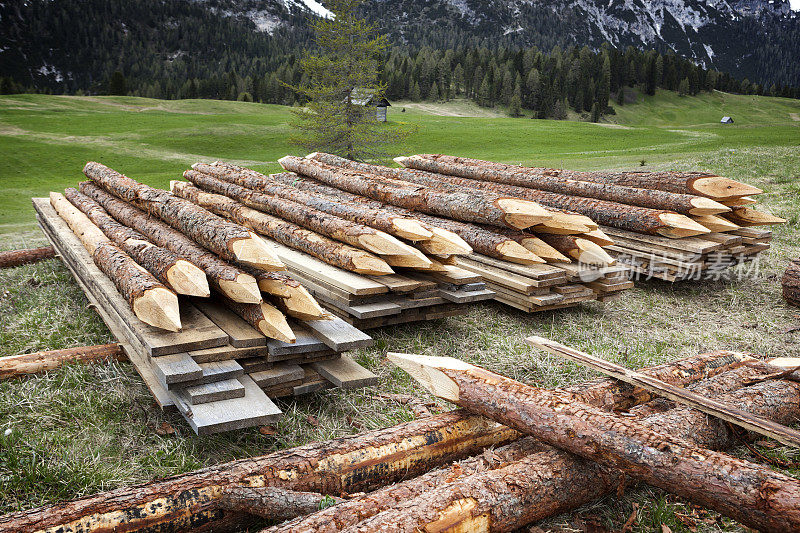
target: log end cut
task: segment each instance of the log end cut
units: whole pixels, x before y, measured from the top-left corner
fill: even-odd
[[[145,291],[143,295],[135,299],[133,303],[133,310],[137,317],[144,322],[152,326],[170,331],[176,332],[181,329],[181,324],[178,300],[177,295],[168,289],[161,287],[156,287]]]
[[[202,297],[210,297],[210,291],[207,278],[204,271],[190,262],[179,258],[168,270],[166,275],[171,287],[179,294]]]
[[[260,237],[254,233],[250,232],[249,238],[235,240],[231,244],[232,252],[239,261],[246,264],[269,271],[279,271],[286,270],[286,267],[267,243]]]
[[[664,226],[657,230],[659,234],[671,238],[681,238],[710,233],[709,229],[688,217],[677,213],[663,213],[659,215],[659,220]]]
[[[691,186],[696,193],[710,198],[719,199],[730,199],[743,196],[755,195],[763,193],[762,189],[740,182],[719,176],[708,176],[695,179]]]
[[[226,296],[232,300],[239,303],[256,304],[262,301],[261,293],[257,282],[255,278],[249,274],[239,273],[234,280],[219,280],[219,290]]]
[[[459,370],[469,370],[476,367],[461,360],[449,357],[440,357],[390,352],[386,355],[390,361],[410,375],[435,396],[453,402],[457,402],[459,398],[459,387],[453,380],[441,371],[446,369]]]
[[[514,198],[501,198],[496,201],[498,207],[505,213],[504,220],[508,226],[518,229],[524,229],[535,225],[544,223],[552,218],[552,213],[536,203],[531,201]]]

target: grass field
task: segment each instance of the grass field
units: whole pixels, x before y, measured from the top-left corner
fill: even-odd
[[[418,133],[396,153],[440,152],[513,162],[579,169],[622,168],[709,170],[764,187],[764,208],[789,219],[789,224],[776,229],[773,247],[747,278],[676,284],[642,281],[621,300],[607,304],[593,303],[569,310],[527,315],[493,303],[472,306],[468,316],[374,331],[376,347],[356,353],[357,359],[382,377],[378,390],[426,395],[382,357],[388,349],[438,355],[455,355],[532,384],[554,386],[589,379],[594,374],[530,350],[522,342],[527,334],[545,335],[634,368],[714,349],[746,350],[770,356],[800,356],[800,333],[794,331],[800,311],[786,306],[780,297],[779,279],[789,257],[799,257],[800,159],[800,101],[713,93],[689,99],[663,92],[656,97],[622,107],[604,124],[511,119],[462,101],[443,104],[394,103],[389,118],[417,125]],[[158,411],[130,364],[74,366],[27,379],[0,383],[0,512],[26,508],[286,447],[395,423],[413,417],[407,409],[374,396],[376,390],[329,391],[280,406],[287,412],[274,436],[265,436],[254,429],[213,437],[196,438],[178,415]],[[225,159],[263,170],[277,170],[276,158],[297,151],[285,143],[290,115],[287,108],[246,103],[17,95],[0,97],[0,249],[12,249],[44,242],[36,228],[29,198],[78,183],[86,160],[99,160],[131,176],[162,188],[196,160]],[[62,265],[54,260],[0,272],[0,355],[111,341],[110,336]],[[634,531],[657,531],[664,522],[674,531],[691,531],[678,517],[692,510],[686,503],[646,486],[539,525],[546,529],[576,531],[581,518],[598,517],[607,528],[619,530],[637,503],[639,511]],[[740,527],[711,513],[697,531],[742,531]],[[796,451],[780,448],[761,451],[797,461]],[[734,116],[735,125],[718,124],[722,115]],[[756,461],[744,447],[734,453]],[[162,436],[164,422],[177,432]]]

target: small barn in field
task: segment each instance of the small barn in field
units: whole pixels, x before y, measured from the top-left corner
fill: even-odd
[[[721,119],[721,123],[726,124],[733,124],[734,122],[733,118],[729,116],[725,116]]]
[[[380,122],[387,122],[387,108],[391,106],[391,105],[387,99],[381,96],[376,96],[373,91],[361,88],[354,88],[351,92],[350,97],[352,104],[369,107],[374,107],[376,111],[376,120]]]

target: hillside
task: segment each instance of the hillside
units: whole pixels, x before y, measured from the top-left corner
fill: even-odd
[[[696,97],[679,97],[674,93],[659,90],[658,94],[620,108],[614,122],[601,124],[487,116],[490,111],[466,101],[424,105],[396,103],[390,110],[389,120],[417,124],[420,130],[396,153],[439,152],[513,162],[584,169],[597,168],[636,168],[643,162],[647,168],[708,169],[746,179],[800,174],[798,151],[800,135],[800,102],[789,99],[704,93]],[[34,224],[29,198],[75,183],[86,160],[97,160],[156,186],[164,187],[196,160],[224,159],[268,171],[278,170],[277,158],[298,151],[287,144],[289,108],[282,106],[207,100],[167,101],[128,97],[76,97],[33,95],[0,96],[0,149],[7,159],[0,172],[5,194],[0,199],[0,232],[8,232]],[[719,118],[724,114],[734,116],[736,125],[720,125]]]

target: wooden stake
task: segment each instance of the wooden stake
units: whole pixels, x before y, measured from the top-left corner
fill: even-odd
[[[0,251],[0,268],[6,268],[19,266],[36,262],[55,257],[55,251],[52,246],[47,246],[38,248],[18,250]]]
[[[124,361],[128,359],[118,344],[104,344],[106,345],[87,346],[17,355],[0,358],[0,380],[38,373],[55,369],[67,364],[77,362],[88,363],[102,361]]]
[[[729,516],[750,527],[766,531],[795,531],[800,529],[800,481],[760,465],[756,465],[716,452],[695,447],[680,439],[654,431],[637,422],[611,414],[577,400],[573,395],[531,387],[456,359],[405,354],[389,353],[388,359],[405,370],[433,394],[533,436],[547,443],[691,500]]]
[[[662,213],[658,217],[664,227],[657,230],[657,233],[670,238],[681,238],[709,233],[709,229],[693,220],[687,216],[675,213]]]
[[[520,242],[522,246],[547,262],[552,263],[570,263],[571,259],[560,252],[555,248],[534,235],[525,235],[520,237]],[[584,238],[589,238],[588,234],[584,234]]]
[[[746,206],[756,204],[759,202],[754,198],[749,196],[744,196],[726,200],[721,200],[720,203],[730,207]]]
[[[294,343],[296,338],[283,313],[273,306],[265,302],[258,304],[242,304],[223,297],[222,299],[225,305],[235,313],[267,337],[279,340],[288,343]]]
[[[140,183],[96,162],[88,162],[84,168],[85,175],[116,196],[124,199],[154,215],[226,260],[236,260],[249,265],[266,270],[285,270],[285,267],[270,248],[256,235],[237,225],[227,221],[191,203],[176,197],[167,191],[156,189]]]
[[[180,331],[181,325],[177,296],[156,279],[153,275],[136,263],[133,259],[114,244],[91,221],[88,217],[74,206],[60,193],[50,192],[50,203],[59,215],[69,226],[87,250],[96,264],[114,283],[121,294],[126,298],[134,313],[141,321],[158,328],[170,331]]]
[[[539,237],[560,252],[576,260],[581,263],[592,265],[608,266],[613,265],[616,261],[600,246],[594,242],[586,239],[569,235],[543,235]]]
[[[203,269],[210,285],[226,296],[240,303],[258,303],[262,300],[258,285],[254,277],[231,265],[198,245],[182,233],[153,217],[108,193],[92,182],[82,182],[79,187],[81,192],[94,200],[119,222],[143,234],[153,243],[171,251]]]
[[[581,235],[582,238],[589,240],[597,244],[602,247],[613,245],[614,243],[613,239],[600,229],[596,229]]]
[[[656,394],[692,407],[759,434],[773,438],[784,444],[800,448],[800,432],[779,424],[761,418],[682,389],[612,363],[545,338],[533,336],[526,339],[528,344],[553,354],[576,362],[633,385],[647,389]]]
[[[330,319],[329,314],[323,309],[312,295],[302,285],[298,284],[294,286],[289,286],[290,293],[288,297],[276,300],[277,302],[285,311],[290,316],[303,320],[311,320]]]
[[[720,216],[712,215],[703,215],[701,216],[693,216],[692,219],[708,229],[710,232],[723,232],[732,231],[740,228],[740,226]]]
[[[767,214],[748,207],[734,207],[731,212],[724,216],[735,223],[745,227],[765,225],[773,225],[786,223],[785,219]]]
[[[697,193],[708,197],[723,200],[746,196],[761,194],[763,190],[747,184],[719,176],[698,177],[687,186],[692,189]]]

